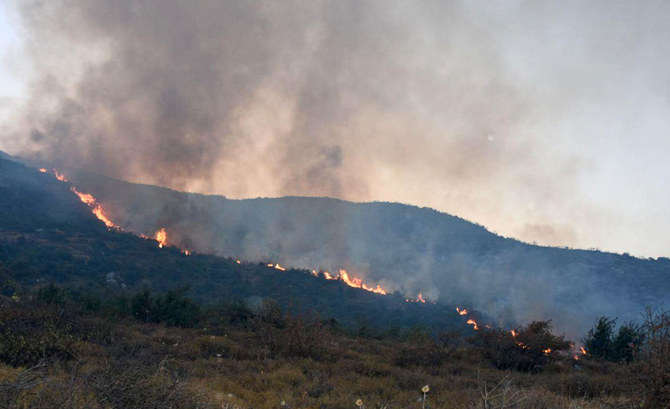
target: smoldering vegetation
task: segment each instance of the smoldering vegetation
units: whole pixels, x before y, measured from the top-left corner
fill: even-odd
[[[91,192],[104,203],[112,218],[124,228],[151,236],[158,228],[166,227],[169,242],[184,248],[242,259],[278,262],[282,265],[335,272],[343,268],[368,282],[415,297],[420,291],[427,299],[474,307],[497,319],[496,324],[506,326],[542,319],[552,319],[558,330],[574,335],[584,333],[597,316],[612,316],[625,320],[636,319],[645,306],[668,304],[670,260],[663,258],[653,260],[609,253],[536,246],[498,236],[473,223],[429,209],[390,203],[354,203],[324,198],[298,198],[231,200],[223,197],[180,193],[166,189],[126,183],[84,172],[71,172],[74,183]]]

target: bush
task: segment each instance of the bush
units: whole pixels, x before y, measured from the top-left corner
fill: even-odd
[[[73,357],[73,346],[77,339],[72,332],[72,325],[63,318],[62,311],[58,312],[52,308],[40,306],[33,306],[29,309],[15,308],[0,310],[0,361],[13,366],[33,366],[46,359],[59,359],[66,360]]]
[[[473,343],[483,351],[484,355],[496,368],[504,370],[510,369],[525,372],[537,372],[543,369],[546,364],[557,357],[559,352],[569,350],[571,345],[563,337],[550,334],[551,326],[550,321],[535,321],[516,331],[511,331],[487,329],[482,329],[475,335]]]

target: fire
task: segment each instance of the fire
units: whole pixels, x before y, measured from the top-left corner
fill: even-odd
[[[241,261],[240,260],[236,260],[236,261],[237,264],[241,264]]]
[[[543,350],[543,352],[545,355],[549,355],[552,351],[552,349],[551,348],[547,348]]]
[[[270,263],[266,265],[269,267],[274,268],[281,271],[286,271],[286,268],[283,267],[277,263],[277,264]]]
[[[468,314],[468,310],[465,308],[461,309],[457,307],[456,306],[456,310],[459,315],[463,316]]]
[[[90,206],[94,206],[96,204],[96,200],[95,197],[90,194],[84,193],[78,191],[74,188],[70,189],[76,194],[77,194],[82,202]]]
[[[68,181],[63,174],[60,173],[54,169],[53,170],[54,174],[57,179],[62,182],[68,182]]]
[[[517,337],[518,336],[518,332],[516,330],[512,329],[510,332],[513,337]]]
[[[582,355],[587,355],[587,351],[584,347],[580,346],[580,351]]]
[[[387,291],[382,288],[379,284],[375,287],[371,287],[366,284],[359,278],[351,276],[344,269],[340,269],[338,275],[333,275],[326,271],[323,272],[324,278],[328,280],[338,280],[343,282],[349,286],[355,288],[361,289],[378,294],[387,295]],[[314,269],[312,274],[317,275]]]
[[[473,329],[476,331],[480,329],[479,328],[477,322],[472,319],[468,319],[467,324],[473,325]]]
[[[167,245],[167,233],[165,229],[166,228],[161,228],[160,230],[155,233],[155,239],[159,244],[159,248],[162,248]]]
[[[184,255],[189,256],[191,255],[191,251],[189,250],[184,249],[183,251],[182,251]]]
[[[105,214],[101,205],[99,204],[94,196],[90,194],[80,192],[73,187],[71,187],[71,191],[77,195],[82,202],[86,204],[90,207],[93,214],[109,228],[114,228],[119,229],[119,226],[115,225]],[[55,171],[54,171],[57,176],[57,178],[59,174]]]
[[[45,168],[41,168],[38,170],[42,173],[46,173],[47,171],[47,169]]]
[[[111,228],[120,228],[112,222],[104,213],[102,207],[98,204],[96,204],[92,211],[96,217],[106,225],[106,227]]]

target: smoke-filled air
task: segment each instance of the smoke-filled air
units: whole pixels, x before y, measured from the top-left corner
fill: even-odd
[[[660,9],[670,12],[666,3],[591,2],[582,4],[509,1],[481,3],[450,1],[401,2],[373,1],[254,2],[222,1],[107,1],[17,1],[5,7],[19,38],[4,57],[21,91],[2,100],[6,110],[0,135],[0,149],[57,168],[78,169],[123,180],[233,198],[323,196],[354,201],[391,201],[432,208],[476,222],[501,235],[529,243],[599,249],[644,256],[670,255],[666,156],[670,151],[668,101],[670,78],[670,30]],[[112,219],[105,222],[148,235],[167,225],[173,242],[211,253],[255,260],[271,258],[294,267],[350,268],[369,280],[410,296],[420,292],[437,300],[471,302],[501,321],[522,322],[548,315],[564,330],[580,333],[598,313],[626,316],[643,302],[628,294],[614,302],[602,289],[600,277],[572,256],[559,262],[541,251],[506,242],[491,253],[485,230],[461,237],[439,215],[381,208],[366,215],[366,206],[342,210],[338,202],[250,205],[241,211],[233,201],[215,205],[197,196],[152,200],[97,186]],[[553,294],[545,300],[536,298],[537,291]],[[580,321],[565,312],[567,307],[582,317]]]
[[[4,99],[0,150],[133,181],[231,197],[327,196],[356,201],[384,200],[427,206],[477,222],[501,234],[540,244],[600,249],[655,257],[668,255],[670,246],[666,176],[670,170],[665,160],[670,150],[668,98],[670,76],[668,6],[666,2],[618,2],[431,1],[411,2],[362,1],[140,1],[29,0],[10,2],[5,9],[15,28],[17,40],[3,58],[22,91]]]
[[[670,409],[670,0],[0,0],[0,408],[436,409]]]

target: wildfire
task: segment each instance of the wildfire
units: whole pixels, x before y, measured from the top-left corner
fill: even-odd
[[[423,298],[422,293],[419,293],[416,299],[405,299],[406,302],[422,303],[426,303],[426,300]]]
[[[552,349],[551,348],[547,348],[543,350],[543,352],[545,355],[549,355],[552,351]]]
[[[236,261],[237,264],[241,264],[241,261],[240,260],[236,260]]]
[[[476,331],[480,329],[479,328],[477,322],[472,319],[468,319],[467,324],[473,325],[473,329]]]
[[[114,224],[105,214],[101,205],[99,204],[94,196],[90,194],[80,192],[73,187],[71,187],[71,191],[77,195],[82,202],[86,204],[90,207],[93,214],[109,228],[114,228],[119,229],[120,227]],[[55,171],[54,171],[57,176],[57,178],[59,174]]]
[[[63,174],[60,173],[54,169],[53,170],[54,174],[57,179],[62,182],[68,182],[68,181]]]
[[[46,173],[47,171],[47,169],[45,168],[41,168],[38,170],[42,173]]]
[[[387,291],[385,290],[379,285],[375,287],[371,287],[366,284],[359,278],[351,276],[344,269],[340,269],[338,275],[333,275],[326,271],[323,272],[324,278],[328,280],[338,280],[343,282],[349,286],[355,288],[361,289],[378,294],[387,295]],[[316,275],[314,269],[312,274]]]
[[[155,233],[155,239],[159,244],[159,248],[162,248],[167,245],[167,233],[165,229],[166,228],[161,228],[160,230]]]
[[[580,351],[582,355],[587,355],[587,351],[584,347],[580,346],[579,349],[580,347]]]
[[[465,308],[461,309],[457,307],[456,306],[456,310],[459,315],[463,316],[468,314],[468,310]]]
[[[510,332],[513,337],[517,337],[518,336],[518,332],[516,330],[512,329]]]
[[[274,268],[281,271],[286,271],[286,268],[283,267],[277,263],[277,264],[270,263],[266,265],[269,267]]]

